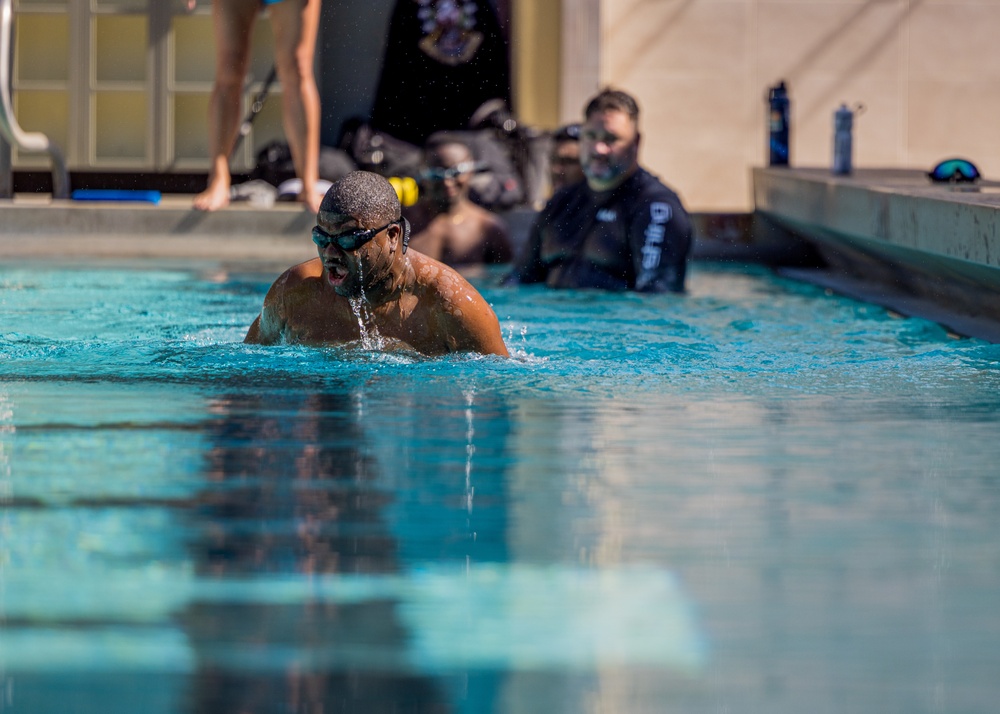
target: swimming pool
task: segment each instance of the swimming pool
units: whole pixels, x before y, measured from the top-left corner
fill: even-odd
[[[965,712],[992,711],[1000,692],[1000,613],[994,604],[1000,587],[1000,346],[952,337],[935,324],[906,318],[755,270],[694,265],[687,297],[495,288],[492,275],[476,281],[495,308],[514,360],[463,356],[432,359],[341,349],[245,346],[240,342],[273,275],[218,264],[135,266],[84,263],[72,265],[7,264],[0,277],[0,712],[52,712]]]

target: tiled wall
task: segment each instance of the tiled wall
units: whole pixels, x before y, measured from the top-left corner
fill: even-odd
[[[785,78],[792,98],[792,164],[803,166],[828,166],[832,149],[832,113],[841,102],[866,105],[855,124],[855,165],[862,167],[903,167],[927,169],[941,159],[959,155],[973,160],[988,179],[1000,176],[1000,1],[979,0],[602,0],[599,84],[617,86],[637,95],[642,108],[642,162],[676,188],[692,210],[744,210],[750,207],[750,167],[765,162],[765,99],[768,86]]]

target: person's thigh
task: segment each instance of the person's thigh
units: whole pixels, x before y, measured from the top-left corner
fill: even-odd
[[[306,60],[310,61],[314,53],[320,14],[321,0],[280,0],[268,5],[268,9],[274,38],[276,60],[280,65],[283,61]]]
[[[216,42],[217,74],[238,74],[241,81],[245,73],[250,51],[250,43],[253,26],[261,7],[259,0],[212,0],[214,34]]]

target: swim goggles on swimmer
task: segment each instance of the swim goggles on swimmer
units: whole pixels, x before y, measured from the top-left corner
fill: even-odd
[[[939,162],[928,174],[932,181],[944,183],[976,182],[981,176],[975,164],[965,159],[955,158]]]
[[[347,251],[356,250],[370,241],[380,232],[395,224],[401,224],[403,229],[402,244],[402,251],[404,255],[407,250],[411,230],[409,221],[404,217],[392,221],[379,229],[359,230],[333,236],[319,226],[314,227],[312,233],[312,239],[319,249],[325,249],[334,243],[342,250]]]
[[[453,179],[470,172],[474,170],[475,166],[474,162],[466,161],[458,164],[453,167],[445,168],[429,168],[424,170],[422,174],[423,178],[434,181],[443,181],[449,179]]]
[[[399,221],[395,220],[378,229],[360,230],[340,234],[333,236],[317,225],[312,230],[312,239],[319,249],[326,249],[332,243],[336,244],[343,251],[354,251],[370,241],[379,233]]]

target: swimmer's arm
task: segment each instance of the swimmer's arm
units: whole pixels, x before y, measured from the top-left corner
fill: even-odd
[[[271,345],[281,341],[282,327],[280,321],[276,320],[274,314],[274,310],[265,305],[261,312],[251,325],[243,342],[250,344]]]
[[[279,278],[272,286],[265,297],[262,311],[252,323],[245,337],[244,342],[250,344],[272,345],[280,342],[284,327],[284,320],[280,313],[282,287],[284,282]]]
[[[509,357],[509,353],[502,337],[498,321],[493,311],[481,296],[475,296],[461,311],[460,317],[453,314],[448,315],[447,336],[446,338],[450,352],[472,352]]]
[[[261,344],[260,331],[260,315],[258,315],[250,326],[244,339],[244,343],[251,344]]]

